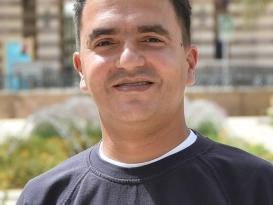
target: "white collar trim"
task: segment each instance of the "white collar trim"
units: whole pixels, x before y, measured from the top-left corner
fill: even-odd
[[[195,133],[191,130],[189,135],[184,141],[168,152],[164,154],[159,157],[152,160],[140,163],[134,163],[130,164],[121,162],[111,159],[104,154],[102,148],[102,142],[100,143],[99,148],[99,155],[101,158],[103,160],[109,163],[120,167],[127,168],[135,168],[140,167],[156,162],[181,151],[192,145],[197,139],[197,137]]]

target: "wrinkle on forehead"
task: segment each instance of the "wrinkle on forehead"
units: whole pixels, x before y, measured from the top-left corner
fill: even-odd
[[[132,10],[136,8],[141,7],[144,11],[146,6],[148,10],[154,9],[158,10],[159,9],[165,9],[162,7],[166,6],[166,1],[170,3],[169,0],[146,0],[145,1],[141,0],[88,0],[86,6],[83,8],[93,9],[94,12],[99,10],[103,12],[114,12],[118,13],[118,11],[122,11],[124,12],[128,11],[128,13]],[[147,4],[147,1],[150,3],[151,2],[151,4],[150,4]],[[152,8],[151,5],[152,4]]]
[[[175,12],[171,3],[169,0],[89,0],[86,5],[84,10],[82,22],[85,25],[81,28],[85,30],[85,36],[89,35],[94,29],[101,28],[114,28],[118,29],[125,34],[131,31],[137,31],[137,27],[145,25],[160,25],[167,30],[170,30],[170,28],[179,27],[176,32],[181,32],[179,24],[177,20]],[[166,13],[169,16],[166,19]]]
[[[169,11],[166,7],[173,8],[169,0],[88,0],[83,12],[83,18],[85,22],[92,23],[92,18],[98,19],[102,22],[107,22],[107,20],[111,20],[113,14],[117,19],[120,15],[121,20],[127,20],[131,22],[135,19],[142,16],[144,12],[146,16],[150,12],[152,16],[153,11],[156,13],[160,13],[160,11]],[[168,12],[168,18],[170,18],[172,13]],[[167,14],[161,13],[162,17]],[[150,18],[146,18],[147,22]]]
[[[155,1],[157,5],[158,5],[162,6],[164,2],[168,1],[170,0],[148,0],[141,2],[141,0],[87,0],[87,4],[90,4],[95,5],[96,3],[96,6],[107,6],[112,7],[117,5],[121,5],[122,4],[124,6],[132,5],[132,3],[136,3],[141,4],[141,3],[146,4],[147,1]]]

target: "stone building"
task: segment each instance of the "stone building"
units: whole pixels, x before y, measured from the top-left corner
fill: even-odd
[[[62,0],[0,0],[0,72],[4,79],[8,73],[6,63],[7,59],[6,55],[8,42],[17,42],[21,43],[22,48],[22,52],[27,52],[31,59],[36,62],[37,68],[41,69],[41,67],[51,71],[60,71],[63,67],[64,62],[63,57],[63,19],[63,4]],[[27,69],[32,66],[27,66],[22,69]],[[28,49],[25,51],[23,49]]]
[[[17,39],[31,38],[33,39],[35,58],[48,63],[55,69],[59,69],[62,65],[62,39],[63,35],[62,24],[63,16],[62,7],[62,1],[56,0],[0,0],[0,22],[1,28],[0,32],[1,42],[1,48],[3,48],[3,44],[5,40],[14,38]]]
[[[193,42],[197,45],[199,52],[199,74],[205,78],[207,77],[216,84],[221,84],[221,81],[226,81],[229,74],[231,82],[225,82],[227,83],[247,85],[273,85],[273,2],[269,0],[267,5],[263,5],[263,1],[256,1],[257,3],[248,7],[242,3],[235,3],[235,0],[192,0],[193,4],[193,14],[192,37]],[[228,71],[224,68],[228,66]],[[221,78],[216,76],[222,75]],[[205,82],[201,80],[201,84]]]
[[[201,56],[201,59],[213,59],[216,57],[215,42],[219,36],[219,26],[217,26],[217,21],[219,16],[226,13],[229,14],[232,25],[232,30],[230,36],[230,58],[238,62],[245,63],[257,63],[257,65],[269,66],[273,66],[273,2],[270,2],[264,9],[258,7],[256,13],[260,8],[261,13],[256,16],[249,17],[249,19],[245,19],[249,16],[245,15],[245,8],[243,4],[233,3],[226,4],[227,0],[193,0],[193,11],[194,15],[193,20],[193,41],[198,45]],[[262,7],[262,0],[259,7]],[[222,4],[216,2],[223,2]]]
[[[199,73],[204,76],[200,81],[200,84],[207,82],[206,77],[215,84],[219,84],[230,75],[238,77],[237,82],[243,82],[247,76],[253,75],[256,71],[258,77],[254,79],[251,76],[251,82],[268,84],[273,83],[273,2],[270,2],[262,11],[259,15],[247,19],[244,13],[245,8],[242,4],[234,3],[234,0],[192,0],[193,7],[192,39],[199,51]],[[11,39],[18,39],[31,47],[29,52],[33,61],[38,62],[45,68],[63,73],[71,69],[71,54],[75,47],[73,37],[73,28],[71,16],[64,15],[64,3],[70,0],[0,0],[0,74],[5,74],[5,43]],[[228,70],[222,69],[228,66]]]

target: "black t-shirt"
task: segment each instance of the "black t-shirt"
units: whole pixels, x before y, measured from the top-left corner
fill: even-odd
[[[134,168],[124,168],[113,165],[100,159],[99,154],[99,146],[97,145],[65,161],[51,170],[29,181],[25,187],[16,205],[69,205],[176,205],[273,205],[273,165],[268,162],[251,155],[241,150],[214,142],[196,133],[198,137],[196,142],[188,148],[157,162],[142,167]]]

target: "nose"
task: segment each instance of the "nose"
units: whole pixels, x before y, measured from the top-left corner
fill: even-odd
[[[126,43],[123,47],[119,57],[116,63],[116,67],[119,68],[127,69],[128,70],[133,69],[137,67],[141,67],[143,66],[145,61],[144,58],[143,54],[135,46],[130,43]]]

